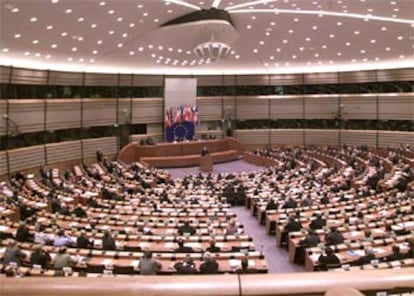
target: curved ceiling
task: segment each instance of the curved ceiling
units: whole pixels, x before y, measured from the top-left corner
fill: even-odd
[[[230,0],[35,0],[1,0],[0,64],[20,67],[72,71],[124,73],[173,74],[206,74],[283,73],[356,70],[365,69],[405,68],[414,66],[414,1],[410,0],[258,0],[254,1]],[[196,23],[172,25],[169,29],[161,26],[178,17],[200,10],[212,8],[227,11],[231,19],[225,27],[220,20],[200,21]],[[192,51],[197,43],[209,41],[213,31],[215,40],[231,44],[232,51],[226,59],[202,60]]]

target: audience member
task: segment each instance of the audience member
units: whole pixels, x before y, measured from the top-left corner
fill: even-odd
[[[152,252],[148,251],[144,252],[144,257],[140,260],[139,264],[140,274],[143,275],[156,275],[157,273],[161,268],[162,267],[160,263],[153,259],[152,258]]]

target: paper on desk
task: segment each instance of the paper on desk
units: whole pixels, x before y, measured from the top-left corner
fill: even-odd
[[[197,242],[188,242],[183,245],[194,248],[201,248],[201,244]]]
[[[136,268],[139,266],[139,262],[141,261],[137,260],[134,260],[129,264],[132,266]]]
[[[175,243],[169,242],[167,243],[165,243],[165,247],[168,248],[174,248],[175,247]]]
[[[230,267],[234,268],[242,266],[241,265],[241,260],[237,259],[230,259],[229,262]]]

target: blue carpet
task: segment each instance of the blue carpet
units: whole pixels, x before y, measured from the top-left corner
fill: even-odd
[[[304,271],[304,267],[291,264],[288,261],[288,255],[286,250],[277,247],[275,236],[266,235],[265,227],[259,224],[256,218],[252,216],[250,212],[244,207],[233,207],[233,211],[237,216],[239,221],[243,223],[246,233],[252,237],[255,244],[255,247],[258,251],[262,250],[264,254],[268,267],[269,273],[287,273]],[[213,168],[213,173],[225,173],[252,172],[262,169],[263,167],[247,163],[242,160],[219,164],[215,164]],[[171,174],[172,178],[182,178],[187,175],[199,173],[199,167],[190,167],[188,168],[175,168],[167,169]]]

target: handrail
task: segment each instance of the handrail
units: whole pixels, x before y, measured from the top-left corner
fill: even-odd
[[[403,269],[390,269],[366,271],[321,272],[313,273],[273,274],[233,275],[187,276],[146,276],[124,277],[76,278],[71,277],[53,278],[0,278],[0,290],[2,296],[26,295],[39,296],[57,295],[62,296],[74,295],[81,296],[116,296],[120,295],[127,296],[131,295],[162,296],[178,295],[182,296],[205,295],[228,296],[244,295],[249,296],[304,295],[322,295],[328,290],[334,288],[352,288],[364,291],[385,291],[400,288],[414,288],[414,268],[405,268]]]

